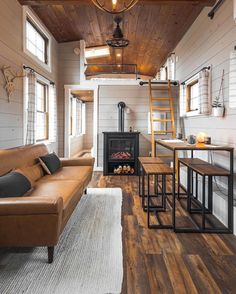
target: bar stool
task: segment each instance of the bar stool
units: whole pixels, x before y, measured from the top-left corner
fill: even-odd
[[[163,164],[144,164],[142,165],[143,169],[143,174],[147,176],[147,183],[148,187],[147,196],[147,222],[148,228],[165,229],[169,229],[173,228],[173,221],[172,224],[163,224],[160,219],[158,213],[159,212],[165,212],[166,210],[166,202],[167,198],[166,191],[166,176],[172,176],[173,179],[173,169],[168,166],[169,165]],[[151,198],[154,196],[150,194],[150,177],[153,176],[161,176],[162,180],[160,181],[162,182],[161,197],[162,198],[161,205],[151,205]],[[150,224],[150,212],[154,212],[156,217],[159,224]],[[172,197],[174,197],[173,192],[172,190]],[[143,180],[143,187],[145,185]]]
[[[230,172],[224,169],[211,164],[205,162],[202,164],[197,164],[193,162],[181,159],[179,163],[178,168],[179,168],[180,163],[184,164],[188,163],[188,167],[187,196],[187,209],[190,214],[197,213],[201,214],[201,226],[192,218],[191,218],[197,227],[196,229],[192,229],[181,227],[183,228],[179,228],[175,227],[175,232],[196,232],[205,233],[203,232],[212,233],[229,233],[230,229],[222,225],[221,227],[214,227],[214,223],[212,228],[206,228],[206,214],[212,214],[213,208],[213,183],[212,178],[216,176],[223,176],[228,177],[228,182],[230,178]],[[202,176],[202,198],[200,202],[198,197],[193,197],[192,192],[192,188],[191,177],[190,175],[191,171],[195,172],[197,176]],[[233,212],[233,207],[229,204],[232,203],[232,199],[228,199],[228,217],[230,217]],[[208,202],[206,208],[206,178],[208,178]],[[192,202],[200,208],[192,209]],[[196,192],[198,193],[198,188]],[[198,182],[195,184],[198,185]]]
[[[143,174],[142,170],[143,171],[142,165],[145,164],[164,164],[164,163],[160,158],[156,157],[138,157],[139,163],[139,179],[138,183],[139,187],[139,196],[142,197],[143,193],[143,192],[141,188],[142,184],[143,179],[144,180]]]
[[[180,180],[180,166],[183,165],[187,167],[187,186],[190,185],[187,189],[188,190],[190,190],[190,193],[193,198],[193,177],[194,173],[193,169],[190,168],[190,165],[202,164],[202,165],[206,164],[210,164],[209,163],[205,161],[198,158],[179,158],[178,161],[178,190],[177,195],[178,199],[187,198],[185,197],[181,197],[180,194],[180,189],[181,185]],[[195,173],[195,189],[196,193],[195,194],[195,198],[198,199],[198,175],[199,174]],[[187,209],[188,211],[190,210],[188,209]]]

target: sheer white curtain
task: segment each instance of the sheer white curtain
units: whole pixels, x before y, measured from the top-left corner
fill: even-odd
[[[36,143],[36,76],[34,72],[30,72],[27,76],[28,87],[26,88],[28,89],[27,96],[27,117],[26,140],[25,144],[32,144]]]
[[[236,108],[236,51],[234,51],[230,53],[230,62],[229,79],[229,107],[232,108]]]
[[[199,74],[199,104],[200,114],[209,114],[211,109],[210,84],[210,70],[206,69],[203,69]]]
[[[186,86],[181,84],[179,88],[179,109],[180,117],[184,117],[186,113]]]
[[[49,141],[52,142],[52,143],[57,141],[57,104],[56,91],[56,86],[51,84],[49,87]]]

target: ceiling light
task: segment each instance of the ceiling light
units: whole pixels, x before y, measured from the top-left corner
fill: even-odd
[[[121,54],[119,53],[118,52],[117,57],[121,57]]]
[[[122,31],[119,25],[122,19],[119,17],[117,17],[113,20],[115,21],[117,25],[113,33],[113,38],[106,41],[107,45],[114,48],[123,48],[128,46],[129,45],[129,41],[128,39],[124,39]]]
[[[138,0],[99,0],[92,0],[92,1],[96,7],[97,7],[103,11],[106,12],[113,14],[118,14],[127,11],[133,7],[138,1]]]
[[[85,57],[86,59],[95,58],[105,57],[110,55],[110,51],[108,46],[100,46],[98,47],[94,47],[86,48],[85,51]]]

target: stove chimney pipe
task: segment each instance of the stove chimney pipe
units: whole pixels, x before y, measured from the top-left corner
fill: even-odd
[[[126,106],[127,105],[123,102],[119,102],[118,105],[118,132],[124,132],[124,110]]]

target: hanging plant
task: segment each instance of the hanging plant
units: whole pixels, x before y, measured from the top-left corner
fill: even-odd
[[[216,117],[223,117],[225,112],[225,109],[223,99],[221,100],[221,94],[223,98],[223,90],[224,75],[224,71],[223,69],[222,75],[220,87],[219,91],[218,96],[217,95],[213,101],[212,106],[212,115]]]

